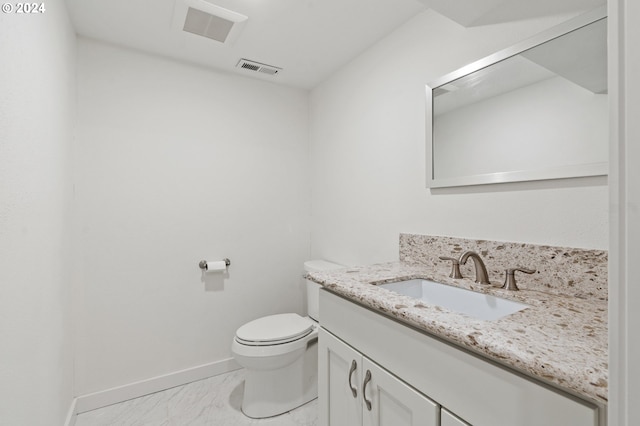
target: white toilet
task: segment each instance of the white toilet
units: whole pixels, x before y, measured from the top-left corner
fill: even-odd
[[[318,332],[318,301],[320,285],[306,279],[308,318],[294,313],[289,313],[267,316],[252,321],[238,328],[232,344],[232,353],[237,362],[246,369],[247,373],[245,381],[242,408],[244,414],[252,418],[264,418],[282,414],[317,398],[318,358],[317,336]],[[306,272],[340,269],[344,266],[322,260],[305,261],[304,267]]]

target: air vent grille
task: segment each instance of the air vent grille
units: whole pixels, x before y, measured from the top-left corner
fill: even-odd
[[[246,63],[242,63],[241,68],[248,69],[253,71],[257,71],[261,68],[259,67],[261,66],[248,63],[244,62]]]
[[[245,59],[240,59],[236,66],[236,67],[250,71],[257,72],[269,75],[275,75],[282,71],[282,68],[277,67]]]
[[[279,72],[279,69],[268,67],[260,67],[259,72],[271,75],[273,75]]]

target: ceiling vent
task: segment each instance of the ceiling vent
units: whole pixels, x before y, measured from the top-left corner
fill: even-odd
[[[282,71],[282,68],[277,67],[257,62],[245,59],[240,59],[235,67],[250,71],[255,72],[261,73],[269,75],[274,75]]]
[[[183,31],[210,39],[228,45],[233,43],[237,38],[248,17],[246,16],[215,5],[204,0],[177,0],[175,4],[174,13],[173,26]]]

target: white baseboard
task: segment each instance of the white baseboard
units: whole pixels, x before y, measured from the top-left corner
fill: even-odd
[[[109,389],[77,397],[74,402],[76,415],[85,412],[149,394],[228,372],[241,368],[239,364],[232,358],[223,360],[187,369]],[[66,426],[72,426],[75,421],[75,414],[73,422]]]

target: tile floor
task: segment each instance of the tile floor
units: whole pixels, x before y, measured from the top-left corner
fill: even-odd
[[[273,426],[317,426],[317,399],[288,413],[267,419],[251,419],[243,415],[240,410],[244,383],[244,370],[237,370],[232,372],[152,394],[77,415],[75,426],[242,426],[246,425]]]

